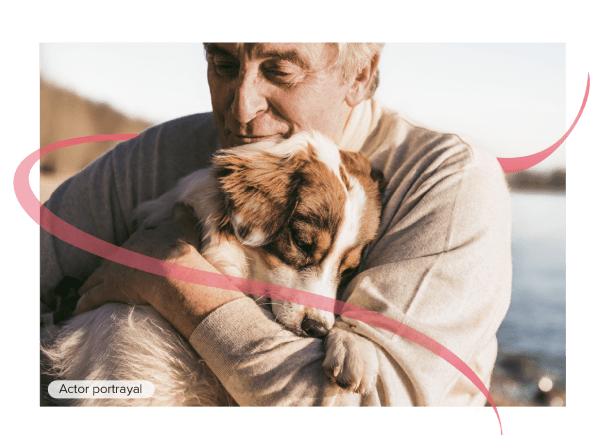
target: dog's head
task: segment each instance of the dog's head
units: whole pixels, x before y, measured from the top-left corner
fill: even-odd
[[[381,208],[382,173],[372,169],[368,160],[360,154],[339,151],[333,142],[319,134],[300,133],[286,140],[263,142],[219,152],[214,161],[217,166],[214,173],[219,185],[221,200],[217,230],[220,236],[238,240],[250,260],[251,278],[262,281],[321,295],[335,299],[338,287],[352,276],[359,266],[363,249],[374,239],[379,223]],[[298,335],[324,336],[334,324],[334,314],[288,302],[274,300],[272,307],[278,321]]]

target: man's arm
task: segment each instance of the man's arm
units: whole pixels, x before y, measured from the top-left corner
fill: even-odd
[[[116,244],[124,242],[130,234],[120,197],[115,187],[113,153],[108,153],[82,171],[59,186],[48,201],[44,204],[47,209],[64,221],[102,240]],[[41,297],[43,305],[53,310],[57,302],[52,302],[52,291],[64,277],[72,277],[83,282],[99,265],[102,259],[61,240],[56,238],[50,232],[40,229]],[[116,150],[121,150],[124,145],[119,145]]]
[[[182,118],[150,128],[137,137],[121,143],[57,188],[45,205],[52,212],[63,220],[91,235],[116,245],[121,245],[128,239],[135,229],[131,223],[131,215],[134,208],[140,203],[157,197],[174,186],[179,179],[198,169],[207,167],[211,154],[220,146],[211,113]],[[83,282],[100,264],[102,259],[62,241],[41,229],[40,237],[41,261],[41,294],[42,312],[53,311],[57,303],[53,299],[52,291],[64,277],[72,277]]]
[[[378,312],[424,333],[449,349],[470,365],[487,386],[496,355],[496,331],[509,305],[511,277],[510,239],[510,203],[507,189],[498,171],[472,167],[437,174],[437,179],[402,192],[397,185],[391,190],[381,228],[382,234],[368,254],[364,270],[349,285],[345,293],[348,302]],[[476,387],[446,361],[412,342],[361,322],[350,320],[353,330],[374,342],[380,367],[377,385],[371,394],[363,396],[347,393],[328,381],[321,366],[325,354],[321,340],[300,338],[286,331],[251,301],[239,299],[218,308],[202,321],[190,338],[190,342],[240,405],[460,405],[483,404],[485,399]],[[392,199],[399,204],[391,208]]]
[[[76,308],[76,313],[80,314],[98,307],[110,300],[130,304],[150,304],[174,326],[184,336],[189,337],[202,320],[212,311],[222,305],[235,299],[246,297],[243,293],[229,289],[213,288],[194,283],[156,275],[104,259],[101,265],[87,280],[78,291],[82,296]],[[192,211],[182,204],[177,204],[173,210],[173,220],[161,223],[156,228],[139,228],[122,247],[193,271],[191,277],[195,280],[198,270],[216,274],[224,280],[220,273],[199,254],[199,223]]]

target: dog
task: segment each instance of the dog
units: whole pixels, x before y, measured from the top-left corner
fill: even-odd
[[[357,271],[364,249],[375,238],[379,225],[384,182],[381,172],[374,169],[362,154],[340,151],[333,142],[317,132],[296,134],[290,138],[265,141],[216,152],[211,168],[196,171],[178,182],[177,186],[154,200],[141,204],[136,210],[134,218],[140,226],[153,227],[171,219],[175,203],[189,205],[203,226],[201,246],[202,255],[223,274],[265,282],[314,293],[335,299],[338,291]],[[73,380],[146,380],[155,383],[154,397],[146,399],[70,399],[72,405],[236,405],[219,381],[175,329],[151,307],[107,304],[99,308],[75,317],[62,328],[53,346],[43,349],[55,378]],[[348,325],[332,313],[280,300],[257,298],[259,305],[270,305],[277,322],[297,335],[325,338],[326,356],[322,366],[330,380],[348,391],[366,394],[374,388],[378,367],[376,351],[371,342],[347,329]]]

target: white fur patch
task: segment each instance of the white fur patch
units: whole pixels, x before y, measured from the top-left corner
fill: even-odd
[[[345,205],[345,217],[341,225],[329,258],[332,263],[338,263],[341,257],[346,250],[352,247],[357,241],[360,232],[363,215],[363,211],[366,205],[367,197],[363,188],[357,179],[347,174],[348,180],[351,185],[351,189],[347,192],[347,199]]]

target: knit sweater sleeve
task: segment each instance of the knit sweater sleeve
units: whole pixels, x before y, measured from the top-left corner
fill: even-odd
[[[117,184],[116,167],[116,160],[139,143],[136,139],[120,144],[113,150],[58,187],[44,206],[57,217],[83,231],[105,241],[119,245],[128,238],[129,230],[127,219],[133,205],[130,186],[126,190]],[[41,229],[40,239],[41,245],[41,296],[44,304],[51,308],[57,303],[45,300],[50,298],[50,291],[65,277],[72,277],[84,281],[99,265],[102,259],[57,238],[50,233]]]
[[[137,137],[123,142],[59,186],[44,205],[51,212],[64,221],[87,233],[107,242],[120,246],[126,241],[135,229],[131,220],[132,211],[141,202],[155,198],[175,185],[178,179],[197,169],[207,166],[211,153],[220,146],[211,114],[200,114],[182,118],[150,128]],[[40,229],[41,295],[42,312],[53,311],[56,305],[52,291],[64,277],[71,277],[83,281],[100,265],[102,259],[55,237],[47,231]]]
[[[426,334],[458,355],[488,385],[496,353],[496,331],[506,312],[509,303],[511,278],[510,237],[510,201],[504,178],[495,159],[484,152],[476,152],[457,138],[411,129],[398,145],[382,147],[369,157],[373,163],[383,169],[388,180],[379,235],[370,247],[360,272],[346,288],[342,300],[380,313]],[[286,331],[251,300],[244,298],[219,307],[199,325],[189,340],[239,404],[261,406],[288,405],[483,405],[485,400],[480,391],[447,362],[420,346],[399,336],[356,320],[347,319],[353,331],[374,342],[379,363],[379,374],[376,387],[370,395],[362,396],[346,392],[330,382],[321,366],[325,355],[322,340],[298,337]]]

